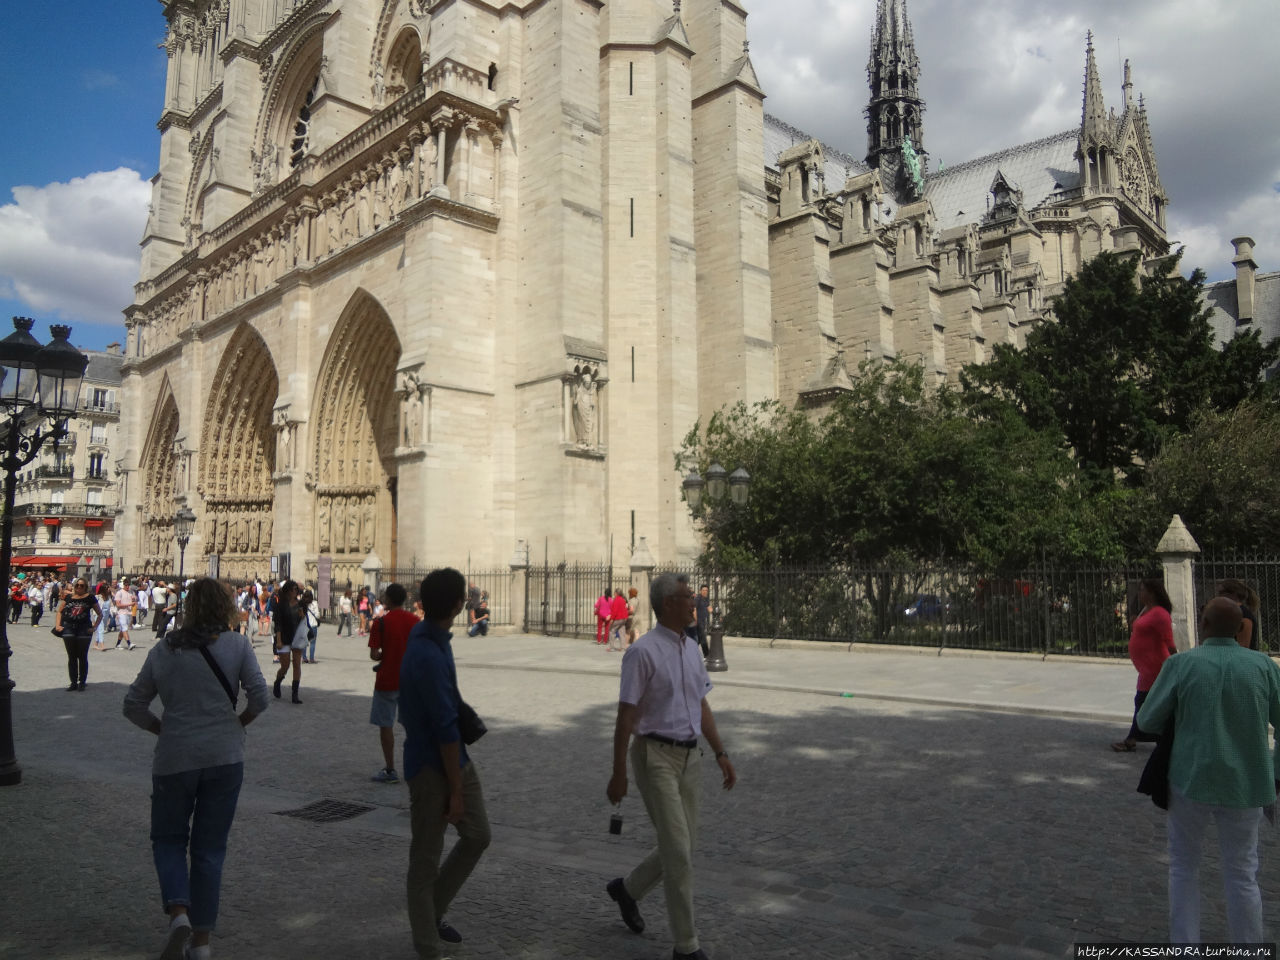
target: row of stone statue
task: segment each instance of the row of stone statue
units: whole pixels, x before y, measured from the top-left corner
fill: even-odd
[[[372,493],[361,496],[344,495],[320,496],[317,502],[317,544],[320,553],[367,553],[373,550],[376,534],[376,498]]]
[[[205,537],[204,552],[222,554],[268,553],[272,546],[272,515],[268,510],[224,516],[213,515],[205,520]]]

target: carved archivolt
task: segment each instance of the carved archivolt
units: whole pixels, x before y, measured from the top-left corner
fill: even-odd
[[[272,473],[276,458],[276,431],[271,418],[278,391],[278,376],[267,345],[252,327],[244,325],[230,338],[213,381],[202,430],[199,492],[203,499],[204,552],[231,555],[238,565],[222,568],[225,574],[237,576],[253,569],[264,569],[271,551],[274,490]]]
[[[173,519],[176,508],[175,497],[177,490],[177,438],[179,426],[179,412],[167,377],[162,385],[141,461],[142,485],[142,542],[143,566],[148,569],[165,569],[172,562],[173,546]]]
[[[261,163],[266,159],[277,158],[276,178],[288,174],[288,138],[291,134],[297,108],[305,94],[311,89],[322,66],[323,54],[322,29],[333,12],[323,10],[306,21],[278,58],[267,86],[255,128],[254,157]]]
[[[390,320],[379,304],[368,294],[358,290],[338,324],[321,367],[313,419],[315,439],[311,471],[316,493],[315,547],[318,553],[363,556],[376,548],[381,530],[389,530],[388,471],[385,464],[396,445],[400,414],[395,373],[401,347]]]

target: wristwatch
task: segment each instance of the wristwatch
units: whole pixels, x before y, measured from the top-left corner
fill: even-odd
[[[714,754],[716,761],[722,757],[728,757],[729,755],[727,751],[719,751]]]

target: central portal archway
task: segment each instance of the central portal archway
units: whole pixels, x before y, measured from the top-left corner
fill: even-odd
[[[275,437],[270,418],[278,393],[278,376],[267,345],[253,328],[245,324],[232,335],[220,361],[207,406],[200,449],[200,481],[197,489],[203,500],[204,553],[219,555],[219,574],[225,578],[242,579],[269,575],[273,535]]]
[[[360,564],[371,551],[388,561],[395,522],[392,489],[395,467],[390,455],[395,448],[398,407],[395,396],[395,373],[402,348],[389,317],[379,303],[366,292],[357,290],[337,324],[320,369],[316,399],[313,474],[316,478],[314,548],[317,554],[333,557],[332,576],[337,583],[361,582]]]

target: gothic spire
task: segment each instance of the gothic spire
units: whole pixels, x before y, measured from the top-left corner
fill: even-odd
[[[873,30],[868,68],[870,99],[866,114],[868,121],[868,165],[881,169],[883,182],[901,196],[915,197],[919,192],[919,178],[910,178],[914,183],[903,181],[903,150],[908,141],[923,173],[927,165],[927,154],[924,147],[922,116],[925,106],[918,89],[920,67],[914,44],[912,27],[906,11],[906,0],[878,0],[876,20]]]
[[[1081,131],[1081,140],[1086,143],[1107,144],[1112,138],[1094,52],[1091,30],[1087,36],[1086,61]]]

